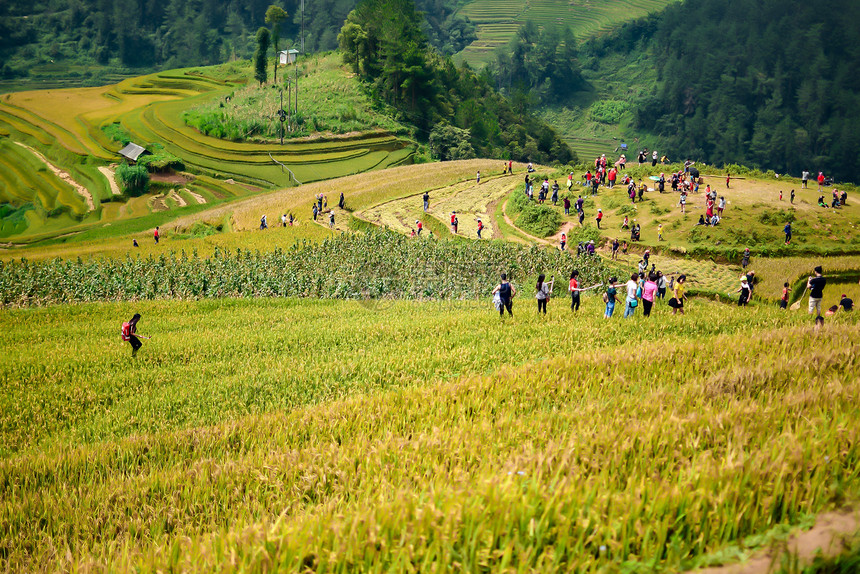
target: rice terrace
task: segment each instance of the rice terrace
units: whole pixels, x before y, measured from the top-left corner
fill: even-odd
[[[840,46],[860,44],[854,4],[834,0],[845,24],[829,37],[833,15],[795,0],[776,6],[751,0],[553,2],[381,0],[298,2],[124,2],[14,0],[0,8],[0,458],[0,570],[11,572],[307,572],[860,573],[860,348],[860,189],[851,169],[860,117]],[[731,75],[716,58],[668,48],[716,22],[725,31]],[[831,74],[796,83],[796,35]],[[753,38],[738,32],[760,17],[770,22]],[[731,87],[698,83],[714,76]]]

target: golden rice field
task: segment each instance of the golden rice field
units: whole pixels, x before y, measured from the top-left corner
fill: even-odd
[[[12,571],[344,571],[676,571],[740,560],[794,526],[813,523],[816,514],[850,504],[858,497],[858,327],[853,315],[837,316],[816,333],[804,315],[770,308],[740,309],[707,301],[691,301],[687,316],[672,316],[664,305],[649,318],[601,320],[603,302],[590,296],[574,317],[563,299],[551,301],[548,317],[537,317],[527,284],[512,319],[500,324],[488,301],[369,304],[352,302],[267,299],[91,304],[0,311],[2,403],[0,433],[0,563]],[[133,361],[118,335],[119,323],[136,310],[143,314],[139,331],[152,337]]]

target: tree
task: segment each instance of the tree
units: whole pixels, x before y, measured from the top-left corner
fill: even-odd
[[[257,46],[254,57],[255,65],[255,77],[261,85],[267,81],[267,72],[266,57],[270,44],[270,33],[268,29],[264,27],[260,27],[257,32],[256,36]]]
[[[277,83],[277,70],[279,57],[278,56],[279,44],[281,29],[281,22],[287,20],[288,14],[284,9],[277,5],[272,4],[268,8],[265,17],[265,22],[272,25],[272,33],[271,31],[272,42],[275,54],[274,75],[274,82]]]
[[[429,137],[431,153],[434,157],[443,161],[465,159],[470,159],[475,157],[474,150],[470,142],[471,135],[470,130],[458,128],[446,123],[440,123],[434,128]]]

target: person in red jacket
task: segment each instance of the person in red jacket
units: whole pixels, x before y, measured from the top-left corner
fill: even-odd
[[[154,231],[154,240],[156,244],[158,244],[160,236],[159,229],[159,227],[157,226]]]
[[[421,220],[416,220],[417,235],[420,236],[423,226],[422,222],[419,221]]]
[[[598,229],[601,229],[600,224],[603,217],[603,214],[601,209],[598,209],[598,211],[596,219]]]
[[[823,172],[819,172],[819,174],[817,178],[818,183],[818,187],[819,193],[824,185],[825,179]]]

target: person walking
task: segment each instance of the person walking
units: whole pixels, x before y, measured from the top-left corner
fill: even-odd
[[[153,233],[155,244],[157,244],[159,243],[160,235],[160,231],[158,226],[155,227],[154,234]]]
[[[477,171],[476,179],[476,183],[479,184],[480,184],[480,182],[481,176],[480,171]]]
[[[569,286],[569,290],[571,297],[571,310],[574,312],[580,308],[580,294],[583,289],[579,289],[579,283],[578,278],[579,274],[578,270],[573,270],[570,276]]]
[[[611,246],[612,251],[611,252],[611,259],[613,260],[617,260],[619,248],[620,248],[620,244],[617,238],[614,238],[612,243]]]
[[[345,197],[343,192],[341,192],[339,198],[338,206],[341,210],[345,208]]]
[[[726,176],[726,187],[727,189],[730,188],[730,183],[731,177],[730,173],[727,173]]]
[[[821,315],[821,301],[823,297],[823,290],[826,284],[826,279],[823,275],[823,270],[821,266],[816,266],[814,269],[815,276],[808,277],[807,288],[810,292],[808,310],[811,315],[814,311],[817,317]]]
[[[597,227],[599,229],[601,229],[600,224],[603,217],[603,214],[602,209],[598,209],[598,212],[596,217]]]
[[[264,213],[261,218],[260,223],[260,230],[264,230],[268,228],[267,221],[267,217]]]
[[[686,299],[685,291],[686,275],[682,273],[674,283],[673,292],[673,296],[669,302],[669,306],[673,308],[673,315],[680,313],[680,314],[684,315],[684,303]]]
[[[782,309],[787,309],[790,294],[790,290],[789,283],[785,281],[784,285],[779,303],[779,307]]]
[[[658,234],[658,241],[664,241],[663,232],[663,225],[661,222],[658,226],[657,230]]]
[[[664,299],[666,294],[667,288],[666,280],[664,275],[663,275],[662,271],[657,271],[657,288],[658,286],[657,294],[657,298]]]
[[[643,316],[648,317],[650,316],[651,310],[655,300],[658,289],[657,280],[657,276],[652,272],[647,277],[647,279],[642,287],[641,297],[643,308]]]
[[[482,239],[482,232],[484,228],[484,226],[481,219],[479,217],[477,220],[477,235],[478,239]]]
[[[580,209],[578,212],[578,217],[580,226],[583,226],[584,219],[585,217],[584,210]]]
[[[416,236],[420,236],[423,229],[423,224],[420,220],[416,220],[416,223],[415,221],[417,231]]]
[[[316,203],[314,203],[312,211],[313,213],[313,220],[316,221],[317,221],[317,217],[319,213],[319,211],[318,207]]]
[[[795,195],[795,191],[793,188],[790,193],[790,203],[792,204],[794,203]]]
[[[551,197],[553,205],[556,205],[558,201],[560,187],[557,182],[557,180],[554,180],[554,182],[551,189],[552,189],[552,195]]]
[[[510,317],[512,317],[512,300],[516,293],[515,287],[508,281],[505,272],[500,275],[501,281],[492,292],[493,296],[498,293],[501,304],[499,308],[500,313],[500,317],[504,316],[504,311],[507,310]]]
[[[135,313],[131,320],[122,324],[121,331],[121,337],[124,342],[130,342],[132,349],[132,357],[136,356],[137,351],[142,347],[142,344],[138,337],[136,329],[141,316],[139,313]]]
[[[564,251],[566,246],[567,240],[566,234],[562,232],[560,243],[560,251]]]
[[[538,305],[538,315],[542,312],[546,315],[547,309],[547,303],[550,298],[551,294],[553,278],[550,284],[545,283],[545,274],[539,274],[536,286],[536,297]]]
[[[654,167],[657,165],[658,161],[658,153],[655,149],[652,153],[652,167]]]
[[[329,214],[329,227],[334,230],[335,224],[335,215],[334,211],[330,211]]]
[[[564,214],[569,216],[570,212],[570,207],[571,203],[569,197],[565,197],[563,202],[564,208]]]
[[[633,273],[628,281],[625,285],[626,291],[626,305],[624,314],[624,318],[632,317],[635,313],[635,309],[638,305],[637,292],[639,288],[638,283],[639,274]]]
[[[608,280],[609,286],[604,294],[603,299],[606,305],[605,310],[604,318],[609,319],[612,317],[617,299],[617,289],[616,285],[617,281],[616,277],[612,277]]]
[[[742,268],[746,268],[749,264],[750,260],[750,249],[746,247],[742,255]]]
[[[801,181],[802,179],[802,186],[800,186],[804,189],[808,189],[808,182],[810,175],[809,171],[808,170],[804,170],[803,169]]]
[[[455,236],[458,232],[458,226],[459,224],[458,217],[455,216],[454,218],[453,225],[454,234]]]
[[[427,212],[429,208],[429,201],[430,199],[429,192],[425,192],[423,195],[423,208],[425,212]]]
[[[792,233],[791,222],[787,222],[784,228],[785,238],[785,245],[789,245],[791,241],[792,237]]]

